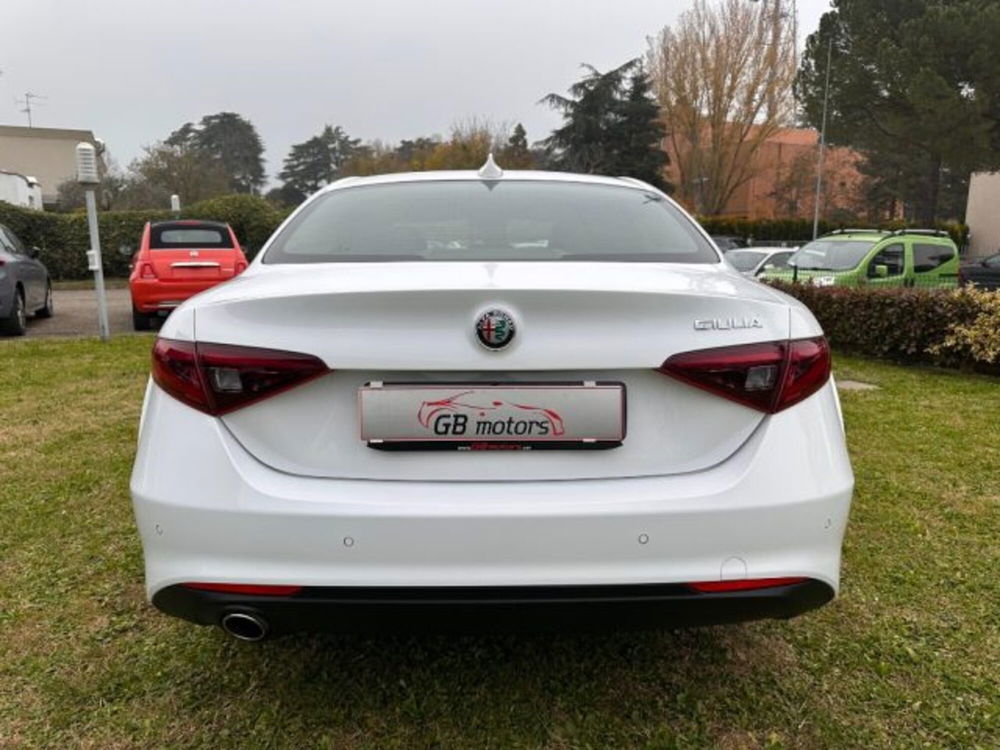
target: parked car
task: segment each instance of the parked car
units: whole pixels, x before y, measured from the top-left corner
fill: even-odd
[[[962,265],[959,270],[959,282],[960,286],[973,285],[982,289],[1000,289],[1000,252],[980,260]]]
[[[711,239],[720,250],[725,253],[735,249],[748,247],[748,243],[745,238],[731,235],[712,235]]]
[[[794,299],[732,272],[699,225],[665,194],[635,179],[536,172],[503,172],[490,160],[481,171],[372,176],[333,183],[305,202],[271,238],[242,277],[189,299],[166,320],[153,347],[152,380],[146,394],[130,491],[145,554],[146,592],[159,610],[251,640],[297,629],[508,628],[727,622],[796,615],[832,600],[838,587],[841,550],[853,485],[827,343],[812,313]]]
[[[858,286],[862,285],[889,286],[953,287],[957,285],[959,264],[957,247],[945,231],[909,229],[892,232],[868,229],[846,229],[836,231],[806,244],[788,260],[788,268],[766,270],[758,278],[811,283],[817,286]]]
[[[36,247],[27,248],[9,228],[0,223],[0,335],[25,335],[28,317],[33,314],[37,318],[50,318],[54,313],[51,279],[46,266],[38,259],[40,252]]]
[[[737,271],[753,279],[765,270],[778,270],[787,268],[788,261],[798,248],[764,247],[753,247],[753,248],[730,250],[725,254],[725,258]]]
[[[235,277],[246,269],[247,261],[231,227],[224,223],[198,220],[180,220],[148,223],[144,227],[139,248],[133,257],[129,283],[133,315],[134,330],[148,330],[155,318],[165,316],[189,297]]]

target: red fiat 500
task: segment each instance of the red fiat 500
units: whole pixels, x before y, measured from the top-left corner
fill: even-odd
[[[166,315],[189,297],[234,277],[246,269],[247,261],[231,228],[225,223],[196,220],[173,221],[146,223],[139,248],[134,257],[129,281],[135,330],[149,330],[153,318]]]

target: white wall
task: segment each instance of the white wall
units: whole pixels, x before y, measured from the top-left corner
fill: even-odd
[[[41,187],[37,182],[19,174],[0,171],[0,201],[5,201],[13,205],[42,210],[42,192]]]
[[[974,258],[987,256],[1000,250],[1000,172],[993,173],[976,173],[971,176],[967,205],[966,222],[970,228],[970,244],[969,257]]]

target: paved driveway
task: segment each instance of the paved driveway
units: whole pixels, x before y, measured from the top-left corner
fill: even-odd
[[[47,319],[29,318],[27,336],[95,336],[99,335],[97,319],[97,304],[95,292],[91,289],[69,290],[53,290],[54,317]],[[127,288],[107,289],[108,318],[112,334],[131,333],[132,327],[129,292]]]

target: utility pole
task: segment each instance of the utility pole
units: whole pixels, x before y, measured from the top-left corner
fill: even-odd
[[[822,182],[825,154],[827,119],[833,39],[833,35],[831,31],[828,43],[826,65],[824,94],[822,112],[822,121],[820,133],[814,210],[813,233],[813,239],[817,239],[822,191]]]
[[[16,103],[24,105],[24,108],[19,111],[26,113],[28,121],[28,127],[33,127],[32,116],[32,100],[37,100],[46,99],[47,97],[29,92],[25,92],[24,98],[20,100],[16,100]]]

